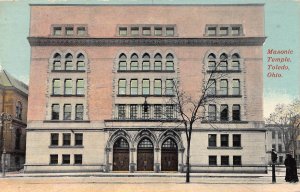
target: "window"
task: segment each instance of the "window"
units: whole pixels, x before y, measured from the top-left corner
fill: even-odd
[[[63,146],[69,146],[71,143],[71,134],[69,133],[63,133]]]
[[[127,60],[126,62],[127,58],[125,54],[121,54],[119,58],[119,70],[127,70]]]
[[[127,36],[127,28],[125,27],[120,27],[119,30],[119,35],[122,36]]]
[[[162,28],[160,27],[155,27],[154,31],[154,35],[157,36],[161,36],[162,34]]]
[[[151,114],[150,109],[151,109],[149,105],[146,111],[143,105],[141,106],[142,110],[142,118],[145,119],[151,118],[150,117],[150,112]]]
[[[51,133],[51,144],[49,145],[54,146],[58,146],[59,144],[59,134],[57,133]]]
[[[171,71],[175,70],[174,69],[174,60],[173,62],[174,58],[172,54],[168,54],[166,58],[167,62],[166,60],[166,70]]]
[[[86,32],[86,28],[84,27],[78,27],[77,30],[77,35],[81,36],[85,36],[87,31]]]
[[[217,164],[217,156],[209,156],[209,165],[212,166],[216,166]]]
[[[154,94],[157,95],[161,95],[162,93],[162,81],[159,79],[155,79],[154,82]]]
[[[64,107],[64,118],[62,119],[67,120],[71,120],[71,114],[72,108],[70,104],[65,104]]]
[[[61,70],[61,55],[57,53],[55,54],[53,60],[54,58],[53,66],[53,70]]]
[[[281,153],[282,153],[282,144],[278,144],[278,152]]]
[[[235,121],[240,121],[241,120],[240,117],[240,105],[233,105],[232,110],[232,120]]]
[[[126,95],[126,80],[125,79],[121,79],[119,80],[118,89],[118,94],[121,95]]]
[[[278,139],[282,139],[282,135],[281,132],[278,132]]]
[[[83,120],[83,116],[84,108],[82,104],[78,104],[76,105],[75,114],[75,120]]]
[[[229,135],[227,134],[221,134],[221,147],[228,147],[229,145],[228,146],[229,142]]]
[[[156,54],[154,58],[155,59],[154,64],[154,70],[162,70],[162,56],[160,54]]]
[[[217,145],[217,140],[216,142],[217,136],[216,134],[209,134],[208,137],[208,146],[211,147],[216,147]]]
[[[221,105],[220,120],[223,121],[228,121],[228,105]]]
[[[166,105],[166,110],[165,108],[166,112],[165,110],[166,117],[167,119],[171,119],[174,118],[174,106],[172,105]]]
[[[70,164],[70,155],[62,155],[62,164]]]
[[[276,150],[276,145],[274,144],[272,144],[272,149]]]
[[[81,133],[75,133],[75,145],[78,146],[82,146],[83,144],[83,134]]]
[[[166,36],[174,36],[175,32],[174,31],[174,27],[167,27],[166,30]]]
[[[217,33],[215,32],[217,31],[216,28],[217,27],[208,27],[207,30],[207,34],[210,36],[216,36]]]
[[[22,115],[23,107],[21,102],[19,101],[17,101],[16,106],[16,118],[21,120],[22,119]]]
[[[221,156],[221,165],[224,166],[228,166],[229,164],[229,156]]]
[[[132,27],[131,30],[131,35],[134,36],[140,35],[139,34],[139,28],[137,27]]]
[[[121,119],[125,119],[126,117],[126,107],[125,109],[126,106],[122,104],[123,105],[118,105],[118,118]]]
[[[150,93],[150,80],[148,79],[143,79],[142,82],[142,94],[145,95],[149,95]]]
[[[21,143],[21,139],[22,133],[20,129],[16,129],[15,136],[15,149],[18,150],[19,150],[21,146],[20,145]]]
[[[82,79],[77,79],[76,84],[76,95],[84,95],[85,91],[84,86],[84,80]]]
[[[137,119],[137,105],[130,105],[130,119]]]
[[[74,157],[74,164],[82,164],[82,155],[80,154],[75,154]]]
[[[275,139],[276,132],[274,131],[272,131],[272,139]]]
[[[233,164],[234,166],[238,166],[242,165],[241,156],[233,156]]]
[[[133,95],[137,95],[138,93],[138,80],[137,79],[133,79],[132,81],[131,79],[130,86],[130,94]]]
[[[76,69],[79,70],[85,70],[85,64],[84,60],[85,58],[83,54],[78,54],[77,59],[78,59]]]
[[[157,119],[161,119],[162,115],[162,105],[154,105],[154,118]]]
[[[72,27],[66,27],[66,34],[67,36],[71,36],[74,35],[74,28]]]
[[[214,71],[215,69],[216,71],[216,56],[215,55],[211,53],[210,55],[209,53],[208,60],[208,70]]]
[[[50,164],[54,165],[58,164],[58,155],[56,154],[51,154],[50,157]]]
[[[60,88],[61,90],[60,79],[55,79],[53,80],[53,84],[52,91],[53,95],[59,95],[61,93]]]
[[[208,120],[211,121],[216,121],[216,105],[209,105],[208,108]]]
[[[151,35],[151,31],[150,27],[143,27],[142,30],[142,34],[145,36],[150,36]]]
[[[210,95],[216,95],[216,81],[214,80],[209,80],[207,87],[207,94]]]
[[[166,90],[165,94],[168,95],[174,95],[174,91],[173,84],[174,83],[172,79],[167,79],[166,82]]]
[[[138,56],[135,54],[134,53],[131,57],[130,70],[138,70]]]
[[[72,80],[70,79],[66,79],[65,81],[64,94],[67,95],[72,95]]]
[[[223,53],[220,57],[219,71],[220,70],[227,70],[228,69],[228,65],[227,61],[228,57],[227,55]]]
[[[223,79],[220,81],[220,95],[228,95],[228,81]]]
[[[233,134],[233,147],[241,147],[241,135],[239,134]]]
[[[236,53],[232,55],[232,61],[231,66],[232,70],[240,70],[240,63],[239,59],[240,61],[240,56]]]
[[[59,104],[53,104],[52,107],[52,115],[51,119],[54,120],[59,120],[59,112],[60,111],[59,107],[60,109]]]
[[[149,53],[148,55],[147,53],[143,55],[142,70],[150,70],[150,58]]]
[[[228,27],[220,27],[220,29],[219,34],[223,36],[229,35],[228,34]]]
[[[54,27],[53,30],[53,34],[54,36],[58,36],[62,35],[62,27]]]
[[[71,54],[67,54],[66,56],[65,69],[66,70],[73,70],[73,63],[72,65],[73,56]]]
[[[240,95],[240,81],[237,79],[233,79],[232,84],[232,94],[235,95]]]
[[[241,27],[232,27],[232,28],[231,32],[234,37],[236,35],[237,36],[241,34]]]

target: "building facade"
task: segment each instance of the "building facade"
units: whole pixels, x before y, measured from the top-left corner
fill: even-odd
[[[211,80],[210,97],[214,98],[214,102],[208,104],[203,112],[208,118],[195,126],[191,146],[191,172],[266,172],[267,156],[266,132],[263,121],[263,85],[262,46],[265,40],[264,31],[264,7],[260,4],[249,5],[82,5],[31,5],[31,14],[29,42],[31,46],[31,61],[29,106],[27,136],[26,172],[48,171],[52,172],[75,171],[155,171],[185,171],[186,141],[184,129],[180,124],[180,118],[176,112],[176,106],[169,102],[174,96],[173,79],[179,80],[181,88],[191,96],[198,95],[206,81]],[[225,74],[221,79],[206,79],[213,72]]]
[[[0,134],[1,142],[0,147],[2,155],[4,148],[6,152],[5,158],[6,160],[6,169],[10,171],[22,169],[25,162],[26,136],[26,131],[25,131],[27,120],[27,112],[28,90],[28,86],[22,82],[18,80],[12,76],[5,70],[0,66],[0,112],[2,117],[3,112],[12,116],[12,121],[10,122],[4,121],[3,124],[0,120],[1,126],[1,136]],[[0,164],[3,162],[1,160]],[[2,164],[1,167],[2,170]]]

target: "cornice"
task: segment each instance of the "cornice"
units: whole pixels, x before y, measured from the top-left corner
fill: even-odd
[[[262,46],[265,41],[266,37],[239,37],[217,38],[82,38],[50,37],[28,37],[28,40],[31,46],[109,46],[169,46]]]

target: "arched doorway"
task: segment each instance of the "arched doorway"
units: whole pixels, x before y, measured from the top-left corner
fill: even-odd
[[[119,138],[114,144],[113,149],[113,171],[129,171],[129,145],[127,141],[123,138]]]
[[[178,150],[176,142],[173,139],[169,138],[167,139],[166,139],[162,145],[161,156],[161,171],[178,171]]]
[[[153,143],[147,138],[143,138],[139,143],[137,149],[137,171],[153,171],[154,167],[154,150]]]

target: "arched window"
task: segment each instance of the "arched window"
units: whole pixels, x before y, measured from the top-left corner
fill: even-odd
[[[220,82],[220,95],[228,95],[228,81],[226,79],[222,79]]]
[[[142,69],[143,70],[150,70],[150,55],[147,53],[146,52],[143,56]]]
[[[118,63],[119,67],[118,70],[127,70],[127,58],[125,54],[123,52],[119,57],[119,65]]]
[[[232,55],[232,61],[231,66],[232,70],[240,70],[240,58],[239,54],[236,53]]]
[[[73,58],[72,54],[68,53],[65,58],[66,59],[65,66],[65,70],[73,70],[73,65],[72,61],[73,63]]]
[[[23,107],[22,109],[22,104],[19,100],[16,105],[16,118],[20,119],[21,121],[22,117],[22,113]]]
[[[211,52],[208,56],[208,70],[212,70],[212,71],[216,70],[216,56],[212,53]]]
[[[123,138],[119,138],[114,144],[113,148],[116,149],[114,148],[128,149],[129,147],[129,145],[127,141],[125,141],[127,140]]]
[[[151,139],[145,138],[141,140],[138,145],[138,148],[153,148],[153,145],[151,141],[149,140]]]
[[[138,58],[137,54],[132,54],[131,58],[130,69],[131,70],[138,70]]]
[[[20,149],[21,140],[21,136],[22,134],[20,129],[16,129],[15,136],[15,149]]]
[[[85,58],[83,54],[81,53],[79,53],[77,57],[77,64],[76,69],[79,70],[85,70]]]
[[[154,70],[162,70],[162,56],[158,53],[157,53],[154,58],[155,59],[154,64]]]
[[[175,141],[174,143],[174,140],[170,138],[167,139],[167,141],[166,139],[162,145],[162,149],[174,149],[175,150],[176,149],[177,151],[177,145]]]
[[[62,69],[61,66],[61,55],[58,53],[56,53],[53,58],[53,70],[61,70]]]
[[[166,70],[173,71],[174,69],[174,59],[173,55],[169,53],[166,58]]]
[[[220,60],[219,70],[227,70],[228,68],[228,57],[224,52],[222,55],[221,53]]]

